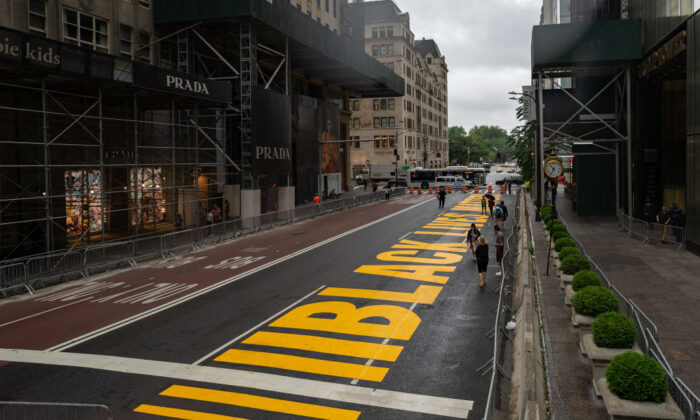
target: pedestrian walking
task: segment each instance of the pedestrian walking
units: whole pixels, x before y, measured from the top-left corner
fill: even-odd
[[[500,224],[503,218],[503,211],[500,205],[501,204],[497,204],[494,208],[492,212],[493,220],[496,225]]]
[[[321,200],[320,197],[317,192],[314,196],[313,200],[315,205],[317,206],[321,206],[320,205]]]
[[[445,201],[446,197],[446,192],[444,188],[445,187],[440,187],[440,190],[438,194],[439,208],[444,208]]]
[[[491,217],[493,214],[495,204],[495,200],[491,195],[488,200],[488,205]]]
[[[220,207],[216,204],[213,205],[212,215],[213,221],[214,223],[218,223],[222,221],[222,215]]]
[[[482,196],[481,201],[481,214],[484,215],[486,214],[487,201],[485,196]]]
[[[213,224],[213,219],[214,221],[213,214],[213,210],[211,210],[207,213],[206,217],[207,225],[209,225]]]
[[[656,219],[657,223],[663,225],[661,241],[665,241],[667,234],[668,230],[668,226],[670,222],[670,215],[665,205],[663,205],[661,211],[657,214]]]
[[[505,224],[507,220],[508,216],[508,210],[503,200],[501,200],[499,206],[500,207],[502,212],[501,222],[501,228],[505,228]]]
[[[474,264],[478,263],[477,262],[476,253],[476,248],[478,239],[481,235],[480,231],[479,231],[474,223],[472,223],[467,235],[467,242],[468,242],[472,252]]]
[[[511,195],[512,193],[512,182],[508,181],[510,182],[507,182],[507,191],[508,195]]]
[[[477,267],[479,275],[479,282],[478,286],[481,287],[485,286],[486,284],[487,269],[489,260],[489,250],[484,236],[479,236],[478,243],[477,247],[475,252],[477,260]]]
[[[501,228],[497,225],[494,227],[496,238],[494,245],[496,249],[496,260],[499,265],[499,270],[496,274],[496,276],[500,276],[502,272],[502,266],[501,264],[504,252],[504,244],[505,240],[503,232]]]

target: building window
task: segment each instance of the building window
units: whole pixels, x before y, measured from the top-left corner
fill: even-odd
[[[108,53],[108,25],[107,21],[99,18],[69,9],[64,8],[63,31],[63,35],[64,41],[71,44],[88,47],[101,52]]]
[[[381,128],[388,128],[388,118],[386,117],[381,117]]]
[[[373,45],[372,48],[372,56],[379,56],[380,50],[379,46],[377,45]]]
[[[378,38],[378,33],[379,35],[378,29],[379,31],[378,27],[373,27],[372,30],[372,38]]]
[[[139,49],[137,54],[138,60],[146,63],[150,63],[151,59],[151,55],[150,36],[147,32],[139,32]]]
[[[379,33],[381,38],[385,38],[386,36],[386,27],[380,27],[379,29]]]
[[[360,126],[360,122],[359,118],[353,118],[353,128],[359,128]]]
[[[386,56],[386,45],[380,45],[380,51],[379,55],[382,56]]]
[[[389,99],[388,100],[388,109],[390,110],[394,110],[395,108],[395,99],[391,98]]]
[[[150,0],[138,0],[138,4],[143,7],[148,8],[150,8]]]
[[[360,107],[360,101],[358,100],[353,100],[352,103],[352,110],[355,111],[359,111]]]
[[[387,100],[385,99],[381,99],[381,108],[382,110],[386,110],[387,108]]]
[[[389,127],[391,128],[395,128],[396,126],[395,121],[395,117],[389,117]]]
[[[160,66],[168,68],[175,69],[176,58],[177,54],[177,46],[175,42],[169,39],[167,39],[160,42]]]
[[[393,71],[394,69],[394,63],[392,62],[387,62],[389,63],[385,63],[385,66],[389,69]]]
[[[373,110],[375,110],[375,111],[380,109],[380,100],[378,99],[374,99],[373,102]]]
[[[388,26],[387,29],[387,37],[393,37],[393,26]]]
[[[387,47],[387,56],[393,56],[394,54],[394,48],[393,44],[388,44]]]
[[[381,146],[381,137],[375,135],[374,138],[375,139],[374,144],[375,148],[380,148]]]
[[[121,24],[120,27],[120,54],[124,57],[131,58],[132,54],[132,34],[133,28],[127,25]]]
[[[29,29],[31,33],[46,35],[46,0],[29,0],[29,12],[28,17]]]
[[[380,128],[380,118],[378,117],[374,117],[373,120],[373,127],[376,128]]]
[[[396,141],[396,137],[394,136],[389,136],[389,148],[395,148]]]
[[[325,11],[328,12],[329,12],[329,0],[325,0]]]

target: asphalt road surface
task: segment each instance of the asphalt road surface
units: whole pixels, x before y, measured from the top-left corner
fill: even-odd
[[[446,209],[439,209],[434,198],[426,195],[401,197],[238,240],[201,251],[152,262],[136,268],[44,290],[34,296],[7,301],[0,305],[0,360],[8,361],[0,369],[0,400],[93,403],[109,405],[116,418],[251,419],[281,418],[384,419],[481,418],[489,380],[474,371],[491,357],[492,343],[486,336],[493,324],[498,267],[492,245],[487,288],[479,288],[475,265],[465,243],[468,226],[473,222],[486,234],[489,244],[494,242],[493,223],[480,212],[480,195],[456,193],[448,195]],[[511,196],[503,196],[510,208],[514,208]]]

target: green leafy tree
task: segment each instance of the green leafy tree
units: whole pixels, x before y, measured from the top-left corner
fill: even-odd
[[[471,128],[468,135],[479,145],[480,149],[486,153],[486,159],[494,162],[499,154],[501,159],[503,161],[508,160],[511,152],[511,148],[508,139],[508,135],[507,131],[500,127],[496,126],[479,125]]]
[[[472,136],[470,136],[462,126],[454,126],[449,128],[448,134],[449,140],[449,151],[451,163],[466,165],[475,162],[479,162],[487,157],[487,153],[482,146],[477,143]]]
[[[524,181],[534,181],[533,130],[535,124],[531,121],[526,121],[524,115],[523,101],[521,97],[520,104],[516,110],[516,115],[518,119],[524,123],[516,127],[512,130],[508,138],[508,142],[511,147],[513,157],[521,169],[521,174]]]

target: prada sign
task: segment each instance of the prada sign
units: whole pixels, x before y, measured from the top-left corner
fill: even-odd
[[[180,95],[221,103],[232,104],[232,97],[233,93],[231,84],[219,82],[193,75],[164,69],[138,62],[134,62],[133,82],[134,86]]]
[[[252,131],[253,153],[252,170],[254,174],[260,175],[283,174],[291,174],[293,167],[291,131],[291,102],[289,96],[284,95],[259,88],[252,88]]]
[[[75,46],[5,28],[0,28],[0,60],[24,63],[32,66],[73,73],[111,79],[113,75],[113,59],[108,55],[92,51],[88,49]]]

